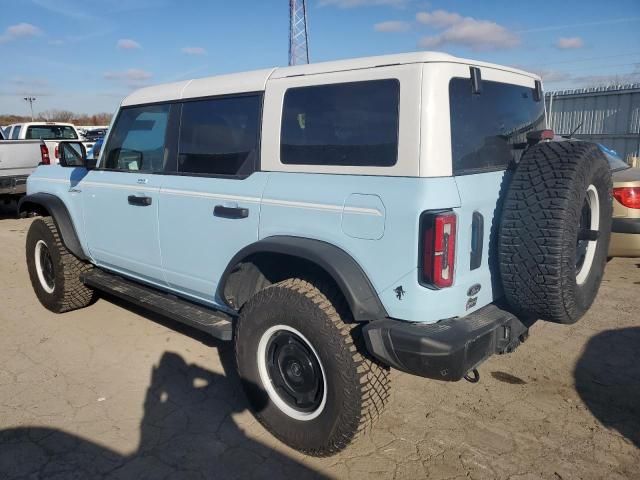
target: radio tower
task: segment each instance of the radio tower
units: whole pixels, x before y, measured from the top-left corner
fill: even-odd
[[[289,62],[289,65],[309,64],[308,41],[306,7],[306,0],[289,0],[290,8]]]

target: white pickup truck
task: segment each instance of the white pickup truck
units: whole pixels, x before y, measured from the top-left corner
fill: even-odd
[[[15,196],[21,195],[26,192],[26,182],[27,178],[35,169],[39,164],[49,164],[50,160],[48,147],[43,140],[5,140],[2,132],[0,129],[0,200],[8,200]]]
[[[78,140],[83,141],[83,139],[74,125],[70,123],[52,122],[31,122],[12,124],[5,128],[5,136],[6,140],[43,140],[47,146],[51,156],[52,160],[57,159],[57,149],[59,141],[64,140]]]

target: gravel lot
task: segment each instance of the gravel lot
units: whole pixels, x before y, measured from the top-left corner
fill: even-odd
[[[190,329],[115,301],[101,300],[87,309],[57,316],[41,307],[31,289],[24,261],[24,241],[30,221],[13,219],[5,212],[0,216],[0,478],[270,478],[469,478],[554,479],[601,478],[640,478],[640,259],[615,259],[610,262],[596,304],[585,318],[572,327],[538,322],[532,329],[530,338],[514,355],[492,358],[480,368],[481,382],[475,385],[465,382],[448,384],[393,372],[393,397],[385,415],[369,435],[338,456],[324,459],[306,458],[275,441],[249,414],[234,374],[231,348]]]

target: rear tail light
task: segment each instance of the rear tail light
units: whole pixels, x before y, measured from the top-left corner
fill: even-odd
[[[59,147],[60,146],[56,145],[54,151],[54,155],[56,159],[57,159],[61,158],[59,156]]]
[[[542,130],[532,131],[527,133],[526,137],[529,144],[534,144],[542,141],[549,140],[553,140],[555,136],[554,130],[549,129]]]
[[[41,164],[44,165],[50,165],[50,158],[48,149],[46,145],[41,143],[40,147],[41,155]]]
[[[613,189],[613,194],[616,200],[624,206],[629,208],[640,209],[640,187],[619,187]]]
[[[437,213],[426,213],[422,215],[421,238],[422,245],[421,250],[421,260],[420,269],[421,281],[424,285],[439,288],[449,287],[453,284],[454,278],[456,227],[456,216],[452,211]]]

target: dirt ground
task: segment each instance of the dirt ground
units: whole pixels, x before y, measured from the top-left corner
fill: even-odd
[[[325,459],[308,458],[276,442],[251,416],[239,389],[229,346],[190,329],[118,302],[101,300],[89,308],[62,315],[51,314],[39,304],[31,288],[24,261],[24,241],[30,221],[13,219],[0,214],[0,479],[9,478],[244,478],[446,479],[451,478],[549,479],[640,478],[640,259],[615,259],[609,263],[597,302],[586,317],[573,327],[539,322],[533,326],[530,339],[512,355],[493,358],[480,367],[480,383],[444,383],[393,372],[393,400],[373,431],[341,454]]]

